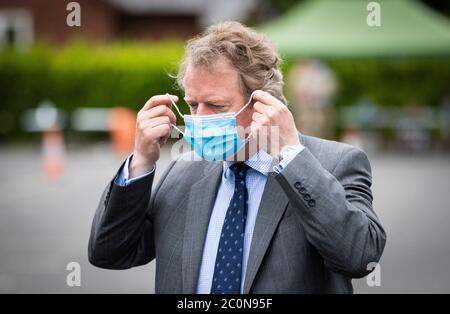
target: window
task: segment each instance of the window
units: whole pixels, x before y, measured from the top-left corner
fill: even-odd
[[[33,42],[33,19],[31,14],[29,11],[21,9],[13,9],[9,10],[0,10],[0,47],[10,46],[15,48],[22,49],[30,47]]]

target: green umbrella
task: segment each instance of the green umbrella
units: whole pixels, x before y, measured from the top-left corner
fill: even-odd
[[[288,58],[311,57],[337,58],[382,57],[439,56],[450,56],[450,22],[444,17],[418,2],[410,0],[365,1],[361,0],[310,0],[295,7],[285,15],[278,18],[260,27],[278,47],[283,56]],[[368,10],[367,5],[372,2],[379,2],[380,14],[380,26],[369,26],[367,20],[368,15],[377,13]]]

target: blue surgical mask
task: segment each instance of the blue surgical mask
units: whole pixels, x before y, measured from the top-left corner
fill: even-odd
[[[183,115],[169,94],[167,94],[176,109],[185,122],[185,131],[183,132],[174,126],[178,131],[184,135],[184,140],[191,145],[192,149],[201,157],[206,160],[213,161],[222,161],[232,159],[246,144],[251,136],[251,133],[247,138],[243,139],[238,135],[236,117],[239,114],[250,104],[253,94],[250,97],[250,101],[237,112],[206,115]]]

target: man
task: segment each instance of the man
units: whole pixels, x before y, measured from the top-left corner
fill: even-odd
[[[123,269],[145,264],[156,258],[156,293],[352,293],[351,279],[368,275],[368,263],[379,262],[385,243],[385,233],[372,207],[370,162],[362,151],[348,145],[306,136],[299,134],[282,92],[283,80],[279,66],[281,61],[276,51],[264,36],[235,22],[227,22],[209,27],[201,36],[189,41],[177,78],[190,108],[192,119],[229,118],[225,113],[239,113],[236,117],[237,125],[248,132],[239,136],[262,137],[264,128],[277,128],[278,138],[268,138],[271,144],[244,155],[245,162],[196,160],[177,159],[167,168],[156,188],[152,184],[161,147],[170,135],[176,118],[171,109],[171,100],[178,101],[175,96],[161,95],[153,96],[138,113],[134,151],[104,192],[94,218],[89,245],[89,260],[96,266],[113,269]],[[205,148],[203,141],[194,138],[193,144]]]

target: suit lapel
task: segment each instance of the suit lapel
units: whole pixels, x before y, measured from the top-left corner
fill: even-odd
[[[218,187],[221,181],[223,166],[221,162],[209,162],[204,168],[203,178],[195,183],[191,188],[187,205],[182,256],[182,269],[183,293],[196,293],[196,289],[204,244],[211,214],[217,194]],[[276,173],[270,171],[265,188],[256,219],[247,266],[243,293],[247,294],[249,292],[268,247],[272,238],[288,204],[288,198],[275,178]],[[300,134],[300,142],[305,145],[305,138]]]
[[[267,250],[271,240],[273,237],[280,220],[282,217],[288,205],[289,201],[287,196],[280,185],[275,178],[278,173],[270,172],[267,181],[263,194],[257,216],[255,224],[245,278],[243,293],[248,294]],[[299,139],[301,144],[305,145],[305,137],[299,132]],[[278,164],[279,160],[274,160],[274,164]]]
[[[182,260],[183,288],[183,293],[196,293],[196,287],[198,280],[199,272],[205,239],[208,227],[212,209],[213,208],[221,178],[223,167],[221,162],[209,162],[204,169],[203,178],[192,185],[187,205],[184,235]]]
[[[271,172],[268,177],[261,201],[256,220],[251,244],[245,279],[243,293],[248,294],[252,285],[258,270],[272,238],[283,214],[288,204],[288,198],[275,178],[276,174],[277,173]]]

